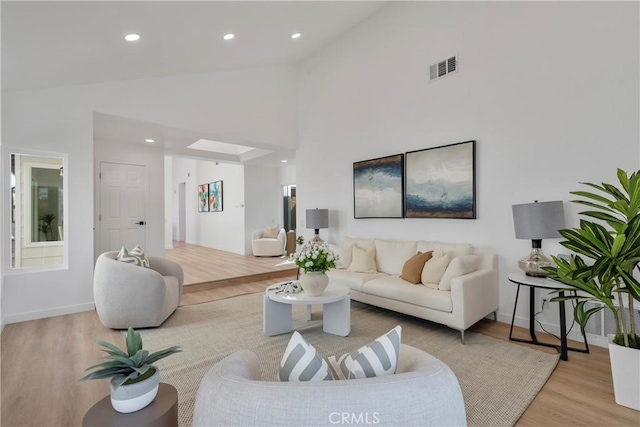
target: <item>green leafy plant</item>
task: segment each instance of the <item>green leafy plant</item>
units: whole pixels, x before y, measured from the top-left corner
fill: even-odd
[[[312,272],[325,272],[336,267],[337,256],[331,251],[326,243],[319,243],[311,241],[301,247],[294,255],[294,262],[299,268],[303,269],[305,273]]]
[[[40,227],[39,225],[40,230],[44,235],[46,240],[49,241],[57,240],[54,231],[53,227],[53,223],[57,216],[53,213],[46,213],[39,217],[40,223]]]
[[[296,239],[297,244],[302,245],[304,244],[304,237],[302,236],[298,236]]]
[[[640,301],[640,283],[633,275],[635,269],[640,269],[640,171],[634,172],[630,175],[618,168],[617,175],[621,188],[605,183],[600,185],[589,183],[581,183],[595,189],[599,192],[576,191],[570,193],[583,199],[571,201],[586,206],[594,210],[583,211],[580,215],[601,221],[598,223],[581,218],[579,228],[561,230],[558,232],[567,240],[560,243],[574,252],[569,261],[553,257],[557,267],[545,267],[549,278],[571,286],[580,291],[577,295],[552,298],[552,301],[576,300],[574,315],[583,332],[590,317],[606,307],[613,313],[616,326],[615,344],[640,349],[640,338],[637,334],[633,311],[634,300]],[[591,301],[600,302],[597,306],[589,309],[584,305]],[[626,297],[629,310],[625,310],[625,297]]]
[[[151,365],[157,361],[171,355],[182,351],[181,347],[175,346],[149,354],[149,351],[143,349],[143,344],[140,334],[130,327],[127,332],[126,339],[126,351],[122,350],[115,345],[104,341],[96,341],[102,348],[108,354],[102,358],[107,361],[89,367],[85,371],[96,369],[95,371],[85,376],[81,380],[103,379],[107,378],[118,377],[115,386],[118,387],[123,384],[127,385],[141,381],[152,376],[155,372]]]

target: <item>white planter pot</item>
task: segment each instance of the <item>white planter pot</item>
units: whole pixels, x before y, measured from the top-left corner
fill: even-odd
[[[614,389],[615,399],[617,404],[640,411],[640,350],[629,348],[612,343],[614,335],[609,333],[609,350]]]
[[[300,284],[304,292],[311,296],[318,296],[322,294],[326,288],[328,284],[328,276],[323,272],[309,272],[303,274],[300,278]]]
[[[113,407],[117,412],[124,413],[131,413],[142,409],[150,404],[156,396],[159,388],[159,369],[154,366],[155,372],[152,376],[140,382],[128,385],[122,385],[116,388],[114,387],[115,377],[110,381],[111,395],[111,402]]]

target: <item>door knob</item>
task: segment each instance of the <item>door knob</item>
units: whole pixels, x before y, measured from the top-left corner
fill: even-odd
[[[144,225],[147,223],[144,221],[140,221],[136,223],[139,225]]]

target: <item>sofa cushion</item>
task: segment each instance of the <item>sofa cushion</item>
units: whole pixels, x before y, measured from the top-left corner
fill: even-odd
[[[262,238],[276,238],[278,237],[279,229],[275,227],[267,226],[264,231],[263,234]]]
[[[327,362],[320,356],[315,348],[305,340],[299,332],[295,331],[292,336],[286,348],[279,367],[279,377],[280,381],[315,381],[332,380],[333,378]]]
[[[421,276],[421,281],[425,286],[432,287],[428,284],[436,284],[435,289],[440,282],[452,258],[446,253],[443,254],[441,251],[434,251],[432,256],[425,264]]]
[[[361,247],[359,248],[368,249],[373,248],[375,247],[375,243],[374,239],[358,238],[350,237],[346,237],[341,245],[346,248],[350,245],[355,245]]]
[[[336,263],[336,269],[344,269],[348,268],[351,263],[352,258],[352,254],[353,244],[346,246],[340,246],[332,244],[329,244],[329,247],[334,253],[338,257],[338,261]]]
[[[389,274],[400,275],[405,262],[410,258],[416,254],[417,243],[414,241],[399,241],[375,239],[375,251],[377,270]]]
[[[472,272],[476,270],[480,258],[476,255],[466,255],[468,256],[456,257],[450,262],[439,284],[438,289],[443,290],[451,290],[451,280],[454,278],[459,277]]]
[[[377,377],[395,374],[397,367],[399,355],[402,327],[398,325],[387,333],[355,351],[345,354],[338,358],[331,356],[328,359],[336,377],[341,380]]]
[[[432,256],[433,252],[431,251],[424,253],[419,253],[415,255],[406,261],[402,269],[401,278],[413,284],[417,284],[421,282],[421,276],[423,268],[425,264]]]
[[[383,277],[388,277],[383,273],[361,273],[351,272],[347,270],[341,270],[333,269],[335,270],[330,270],[326,273],[329,277],[331,284],[340,284],[348,286],[351,289],[359,292],[363,292],[363,285],[368,281]]]
[[[363,286],[364,293],[380,297],[425,307],[446,312],[452,312],[451,292],[434,289],[422,286],[416,286],[404,280],[397,276],[389,276],[365,282]]]
[[[375,257],[375,247],[367,249],[363,249],[358,246],[354,245],[352,249],[352,259],[351,263],[348,268],[348,271],[354,272],[365,273],[376,273],[377,271]]]
[[[422,252],[426,252],[431,250],[436,251],[441,251],[445,253],[449,254],[451,259],[460,256],[470,255],[474,253],[473,245],[469,244],[459,244],[438,242],[426,241],[419,241],[417,244],[417,251]]]

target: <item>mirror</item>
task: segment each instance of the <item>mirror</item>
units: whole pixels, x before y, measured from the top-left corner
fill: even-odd
[[[64,233],[66,213],[65,200],[64,158],[58,157],[11,153],[10,158],[10,257],[10,269],[33,267],[59,266],[65,264],[65,250]]]

